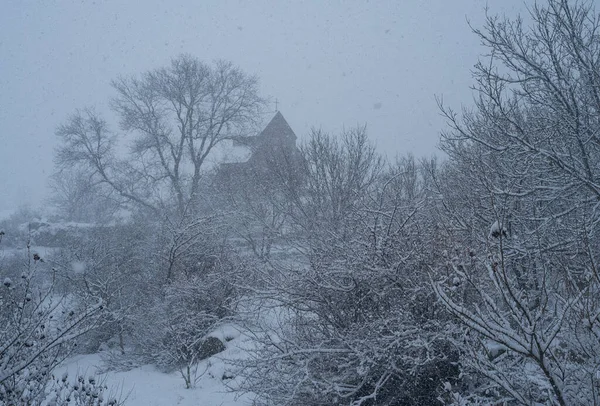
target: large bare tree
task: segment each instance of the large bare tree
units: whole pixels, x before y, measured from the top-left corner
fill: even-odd
[[[257,78],[246,74],[229,62],[219,61],[210,66],[188,55],[182,55],[172,60],[170,66],[149,71],[137,77],[122,77],[111,82],[117,93],[111,105],[120,119],[121,129],[132,137],[127,156],[117,153],[117,137],[109,131],[106,121],[91,109],[84,109],[77,112],[58,128],[57,134],[62,141],[57,154],[57,164],[61,167],[74,167],[88,171],[101,182],[110,186],[127,202],[155,212],[167,209],[180,216],[194,214],[200,191],[201,179],[207,158],[216,146],[225,139],[247,135],[252,131],[264,102],[258,95]]]

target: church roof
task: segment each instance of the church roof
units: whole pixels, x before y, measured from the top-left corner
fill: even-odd
[[[297,137],[281,113],[278,111],[269,123],[262,132],[258,135],[259,137],[272,138],[276,137],[289,138],[296,140]]]
[[[249,153],[249,157],[244,161],[240,162],[235,162],[242,155],[230,160],[234,162],[222,162],[220,168],[219,175],[224,179],[234,178],[241,176],[240,174],[258,173],[264,175],[265,170],[269,171],[273,164],[273,160],[281,160],[288,163],[290,159],[295,159],[299,156],[296,144],[297,137],[281,113],[278,110],[275,115],[263,130],[258,135],[254,136],[234,138],[233,143],[234,148],[240,147]]]
[[[263,130],[258,135],[254,136],[240,137],[234,139],[234,144],[254,148],[260,147],[262,145],[287,143],[288,144],[295,144],[297,137],[281,113],[278,110],[275,115]]]

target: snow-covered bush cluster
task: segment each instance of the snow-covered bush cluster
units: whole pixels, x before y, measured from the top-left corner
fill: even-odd
[[[441,183],[441,215],[450,229],[453,248],[445,262],[437,264],[438,273],[446,272],[449,276],[433,284],[436,293],[449,312],[468,328],[469,333],[457,338],[465,350],[462,365],[476,380],[469,393],[491,403],[501,398],[524,404],[584,405],[597,403],[599,394],[600,340],[600,274],[598,270],[599,251],[600,147],[598,136],[600,113],[600,53],[598,31],[600,20],[590,4],[553,0],[531,7],[531,28],[524,27],[522,20],[488,17],[485,27],[475,32],[492,53],[491,60],[477,65],[475,76],[479,93],[476,110],[460,117],[443,107],[451,128],[442,136],[442,147],[451,158]],[[450,282],[452,276],[460,279],[459,285]]]
[[[28,250],[20,276],[14,280],[9,277],[4,278],[0,291],[0,322],[2,326],[0,330],[0,404],[13,405],[39,404],[42,400],[52,398],[57,392],[48,385],[53,381],[52,370],[71,353],[76,345],[76,339],[92,329],[97,325],[104,308],[102,298],[89,296],[86,301],[77,301],[65,295],[60,295],[56,288],[56,272],[44,265],[39,255],[33,254]],[[66,405],[70,402],[63,402],[57,404]],[[93,404],[104,404],[100,402]]]
[[[213,332],[225,323],[235,323],[252,342],[223,376],[234,389],[252,394],[256,405],[279,406],[349,405],[353,406],[466,405],[512,404],[531,405],[598,405],[600,395],[600,18],[592,3],[551,0],[530,7],[530,28],[521,19],[489,16],[484,27],[473,30],[490,53],[475,68],[476,108],[459,114],[439,103],[449,125],[440,144],[448,159],[397,157],[393,162],[378,154],[364,127],[350,128],[335,136],[314,129],[297,149],[295,136],[279,112],[265,136],[248,139],[265,101],[258,95],[256,80],[225,61],[207,65],[186,54],[174,59],[169,67],[114,81],[113,110],[133,143],[124,159],[107,124],[93,109],[80,110],[56,131],[61,141],[56,160],[65,183],[56,178],[57,221],[23,225],[21,235],[54,247],[46,256],[28,249],[25,268],[7,257],[0,265],[0,403],[113,404],[95,378],[58,379],[51,374],[58,363],[75,349],[108,354],[110,367],[123,369],[148,363],[181,375],[186,388],[193,388],[203,374],[201,360],[229,349]],[[252,157],[246,163],[209,167],[207,159],[218,144],[231,140],[251,146]],[[3,224],[2,240],[15,247],[16,220]],[[288,137],[265,147],[266,140],[283,127]]]
[[[179,278],[168,285],[149,303],[137,317],[138,327],[134,329],[134,337],[133,349],[145,362],[152,363],[167,371],[178,370],[184,380],[187,388],[195,386],[195,379],[200,373],[197,369],[198,362],[221,351],[212,351],[211,347],[219,347],[207,341],[209,334],[225,321],[231,318],[236,295],[231,258],[219,257],[211,267],[200,272]]]
[[[297,405],[364,404],[432,404],[441,393],[440,382],[453,381],[459,378],[458,351],[448,339],[444,328],[445,320],[428,285],[428,265],[436,259],[429,243],[434,235],[432,224],[425,216],[430,178],[425,168],[429,163],[417,164],[413,158],[400,159],[395,165],[384,165],[369,143],[364,131],[357,130],[344,135],[341,142],[318,131],[302,149],[306,157],[306,181],[301,191],[288,191],[304,195],[303,199],[293,202],[290,227],[294,245],[302,248],[291,267],[282,263],[265,265],[259,272],[261,278],[252,291],[279,317],[276,325],[269,319],[252,327],[261,343],[251,358],[242,364],[247,375],[246,388],[262,395],[260,403]]]

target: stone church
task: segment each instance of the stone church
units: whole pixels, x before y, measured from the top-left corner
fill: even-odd
[[[290,176],[290,173],[297,173],[300,162],[300,153],[296,145],[297,137],[281,113],[277,111],[275,115],[263,130],[257,136],[243,137],[233,140],[233,147],[228,160],[234,162],[221,162],[217,172],[217,181],[221,183],[265,181],[272,177]]]

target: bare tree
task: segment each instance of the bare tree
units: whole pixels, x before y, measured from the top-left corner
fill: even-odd
[[[477,64],[475,73],[478,95],[476,110],[459,116],[450,110],[443,108],[452,129],[443,135],[443,147],[452,159],[452,176],[459,192],[446,191],[442,204],[454,236],[454,244],[442,269],[448,272],[446,280],[434,285],[440,299],[453,314],[469,328],[471,335],[463,338],[473,367],[486,377],[483,385],[489,393],[495,386],[498,397],[510,398],[521,404],[541,403],[567,405],[599,404],[600,326],[598,255],[600,168],[596,163],[600,157],[600,41],[598,35],[600,19],[590,3],[549,0],[546,6],[535,5],[530,9],[531,27],[524,27],[522,19],[488,17],[485,29],[474,31],[489,50],[489,60]]]
[[[195,255],[189,251],[203,232],[203,222],[199,204],[207,159],[215,147],[226,139],[248,135],[253,129],[264,101],[258,96],[258,82],[256,77],[247,75],[231,63],[220,61],[210,66],[188,55],[183,55],[172,60],[171,66],[146,72],[139,77],[120,78],[111,83],[118,94],[111,104],[120,119],[122,131],[132,139],[127,154],[118,153],[117,137],[109,132],[106,122],[90,108],[78,111],[56,131],[62,143],[57,152],[56,161],[60,168],[75,167],[84,172],[89,180],[109,189],[124,203],[149,212],[154,220],[165,222],[165,227],[158,227],[157,232],[172,232],[165,238],[172,243],[163,249],[172,261],[168,263],[167,280],[173,278],[174,259]]]
[[[115,196],[116,192],[99,183],[87,174],[80,172],[76,169],[72,170],[66,168],[53,175],[50,182],[50,186],[52,190],[52,196],[49,201],[55,208],[60,219],[73,222],[92,223],[100,223],[113,220],[121,207],[120,199]]]
[[[384,167],[384,162],[369,139],[365,127],[357,127],[343,132],[340,137],[325,133],[320,130],[313,130],[308,141],[301,145],[302,182],[290,184],[286,191],[288,199],[292,202],[291,222],[296,230],[295,235],[302,236],[297,242],[304,241],[304,246],[297,244],[304,251],[320,255],[334,248],[337,242],[346,241],[352,238],[353,228],[356,224],[354,216],[363,200],[373,188]]]
[[[155,212],[167,208],[181,216],[195,211],[195,204],[200,192],[201,178],[206,160],[215,146],[225,139],[247,135],[258,117],[264,101],[258,95],[257,78],[246,74],[230,63],[221,61],[210,67],[187,54],[174,59],[169,67],[149,71],[138,77],[120,78],[111,83],[118,94],[111,105],[119,117],[122,130],[133,134],[133,140],[126,158],[121,159],[116,152],[116,137],[110,134],[105,121],[91,109],[85,109],[77,112],[56,130],[61,141],[56,160],[59,166],[77,165],[89,171],[99,181],[108,185],[128,202]]]

